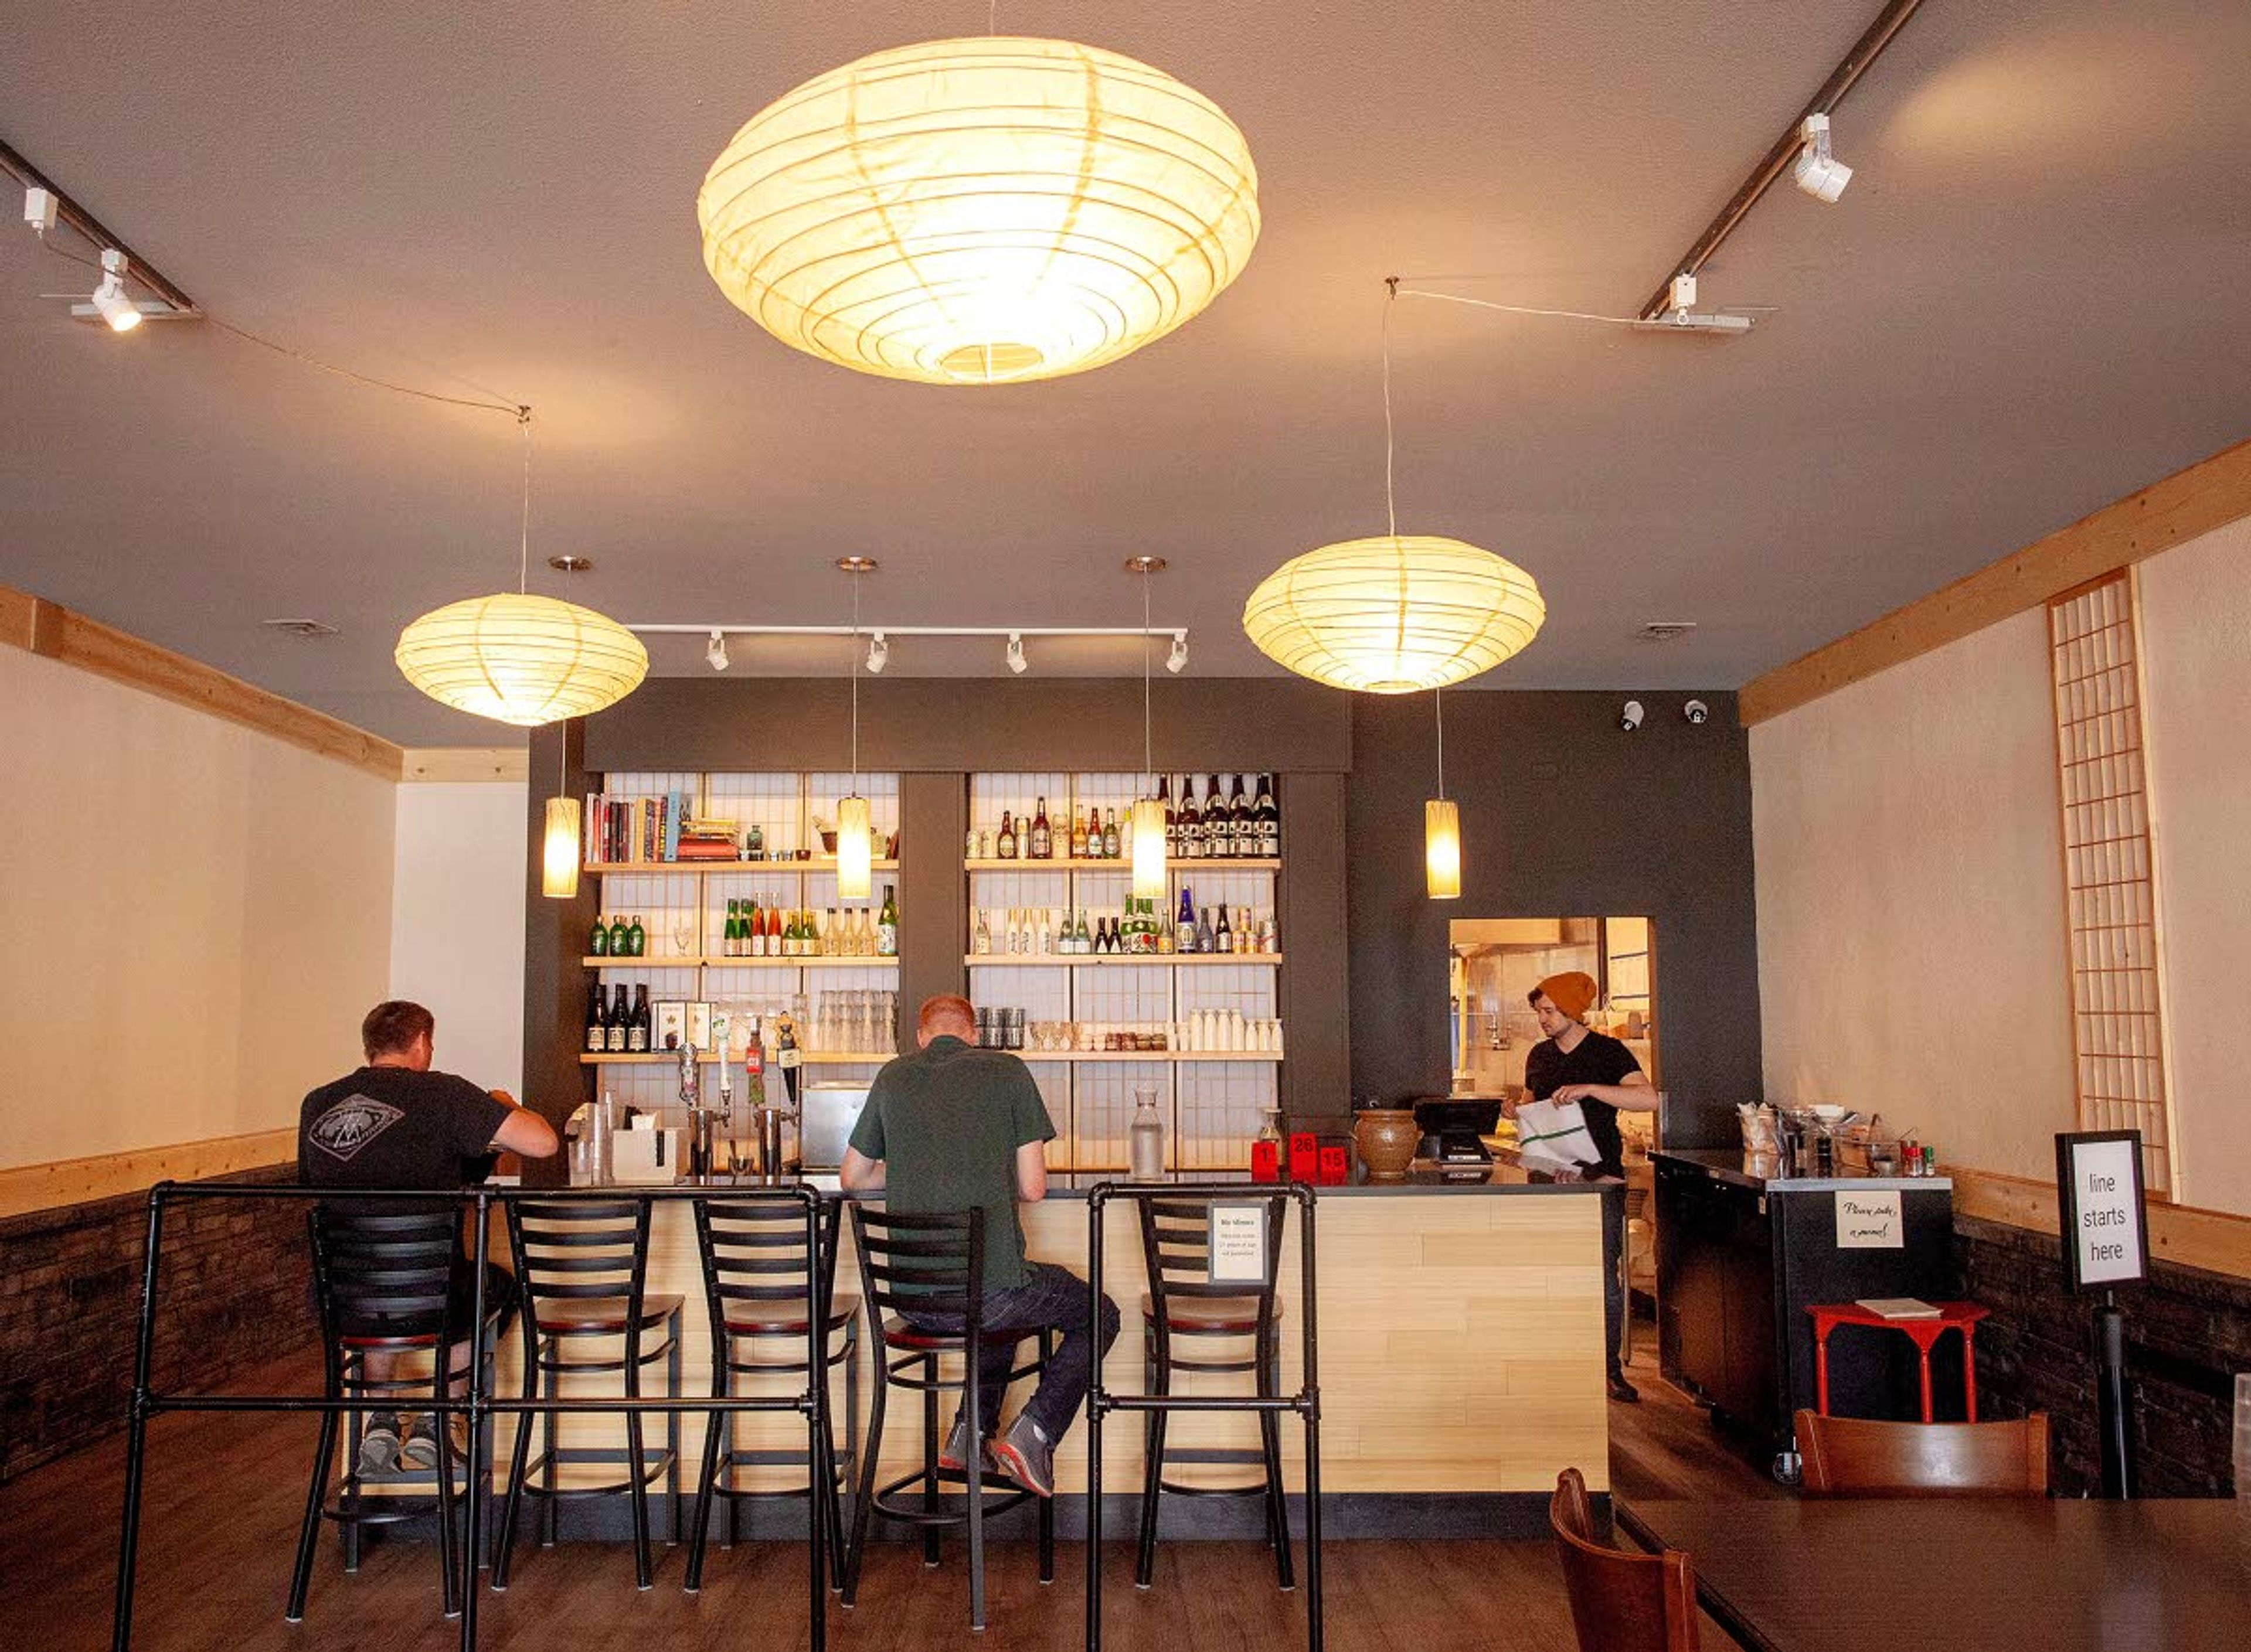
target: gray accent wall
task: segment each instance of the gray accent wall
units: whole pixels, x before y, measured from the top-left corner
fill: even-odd
[[[1712,715],[1700,727],[1684,721],[1685,692],[1455,692],[1444,696],[1447,793],[1460,803],[1465,861],[1460,899],[1433,902],[1423,892],[1423,800],[1434,794],[1436,741],[1430,695],[1356,699],[1346,830],[1350,950],[1351,1089],[1354,1096],[1386,1101],[1447,1090],[1450,1075],[1444,964],[1451,917],[1646,916],[1654,921],[1660,1077],[1671,1100],[1665,1137],[1673,1145],[1729,1145],[1738,1140],[1733,1107],[1762,1093],[1748,741],[1730,694],[1702,693]],[[1620,730],[1617,713],[1628,696],[1643,701],[1646,721],[1632,734]]]

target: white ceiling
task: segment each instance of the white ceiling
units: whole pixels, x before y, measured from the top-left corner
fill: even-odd
[[[692,199],[706,164],[748,114],[808,76],[879,46],[983,28],[980,3],[517,3],[453,7],[55,1],[16,9],[0,58],[0,133],[218,316],[367,374],[537,407],[534,558],[571,550],[601,564],[566,592],[628,620],[824,623],[845,611],[836,554],[878,556],[866,615],[896,623],[1123,624],[1139,617],[1125,555],[1166,554],[1156,618],[1192,626],[1196,675],[1267,670],[1236,627],[1249,588],[1290,554],[1382,527],[1378,334],[1386,274],[1449,275],[1448,289],[1516,304],[1631,313],[1874,14],[1876,0],[1591,0],[1534,4],[1006,1],[1001,29],[1084,38],[1157,63],[1215,99],[1248,134],[1261,171],[1264,234],[1245,274],[1203,318],[1119,365],[1056,383],[980,392],[897,384],[828,368],[776,344],[724,301],[701,267]],[[1402,300],[1395,321],[1401,526],[1483,543],[1532,570],[1549,598],[1548,630],[1491,687],[1734,685],[2251,432],[2251,9],[2238,0],[1930,0],[1837,116],[1836,151],[1859,172],[1837,207],[1777,188],[1705,272],[1705,303],[1779,306],[1747,339],[1660,336]],[[389,664],[398,626],[425,608],[514,580],[518,434],[508,418],[365,390],[200,326],[150,327],[121,340],[61,318],[80,272],[40,251],[8,201],[0,232],[0,577],[410,743],[488,743],[506,732],[421,702]],[[899,646],[894,674],[999,672],[998,646]],[[736,670],[835,669],[839,651],[737,645]],[[1033,651],[1040,669],[1130,669],[1114,646]],[[343,627],[321,644],[274,637],[257,620],[304,614]],[[1659,647],[1633,639],[1645,619],[1697,620],[1693,639]],[[660,671],[703,672],[699,642],[659,649]]]

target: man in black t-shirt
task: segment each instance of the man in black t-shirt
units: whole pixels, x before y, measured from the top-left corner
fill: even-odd
[[[1546,1039],[1527,1054],[1525,1086],[1534,1100],[1578,1103],[1599,1158],[1583,1171],[1590,1180],[1624,1180],[1623,1143],[1617,1115],[1621,1110],[1654,1112],[1659,1100],[1633,1054],[1622,1042],[1589,1029],[1583,1020],[1598,995],[1596,983],[1583,971],[1569,971],[1545,978],[1527,995]],[[1626,1303],[1620,1268],[1624,1225],[1624,1199],[1614,1193],[1603,1198],[1604,1296],[1608,1390],[1612,1400],[1631,1403],[1640,1397],[1624,1374],[1618,1356]]]
[[[560,1144],[548,1122],[505,1097],[453,1075],[431,1072],[435,1019],[419,1004],[391,1000],[377,1006],[363,1021],[364,1068],[308,1094],[301,1106],[300,1175],[308,1185],[453,1191],[487,1174],[488,1154],[500,1150],[534,1158],[552,1156]],[[361,1472],[389,1473],[400,1465],[433,1469],[439,1457],[433,1419],[420,1415],[401,1445],[403,1414],[377,1412],[370,1416],[362,1443]],[[465,1372],[474,1296],[463,1289],[448,1311],[454,1369]],[[512,1314],[516,1298],[514,1277],[488,1262],[485,1295],[488,1309]],[[366,1377],[388,1381],[397,1357],[371,1351],[364,1356]]]

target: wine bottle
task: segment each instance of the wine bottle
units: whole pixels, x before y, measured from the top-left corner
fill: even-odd
[[[1042,957],[1054,955],[1056,950],[1054,944],[1053,915],[1051,909],[1041,909],[1036,929],[1036,940],[1034,950],[1035,955]]]
[[[1201,815],[1195,798],[1195,777],[1183,776],[1181,805],[1176,826],[1178,858],[1191,860],[1200,858],[1202,854]]]
[[[1200,953],[1211,953],[1217,950],[1216,936],[1211,923],[1210,910],[1208,906],[1200,916],[1196,929],[1196,941],[1195,950]]]
[[[623,1054],[627,1048],[627,1027],[631,1013],[627,986],[621,983],[615,985],[611,1013],[606,1025],[606,1047],[609,1053]]]
[[[637,985],[628,1029],[627,1048],[630,1053],[647,1053],[650,1049],[652,1024],[647,985]]]
[[[898,939],[897,933],[899,919],[894,884],[886,883],[885,896],[877,922],[876,930],[876,950],[877,956],[890,957],[897,957],[898,952]]]
[[[1163,817],[1167,857],[1174,857],[1177,854],[1177,825],[1174,806],[1168,791],[1168,777],[1160,775],[1157,796]]]
[[[721,956],[734,957],[741,956],[742,940],[741,911],[739,900],[731,898],[728,902],[726,917],[723,927]]]
[[[1230,809],[1230,823],[1234,844],[1233,853],[1236,858],[1253,858],[1257,853],[1253,805],[1247,791],[1247,775],[1237,774]]]
[[[600,984],[598,979],[590,984],[585,1020],[584,1047],[590,1053],[601,1053],[606,1049],[607,1029],[604,998]]]
[[[995,845],[995,855],[997,859],[1010,860],[1016,858],[1017,839],[1010,812],[1004,810]]]
[[[1028,858],[1038,860],[1052,859],[1052,835],[1043,796],[1038,798],[1036,812],[1030,828]]]
[[[976,956],[991,956],[993,949],[993,938],[987,912],[982,908],[977,911],[977,919],[972,939],[972,953]]]
[[[1072,950],[1082,956],[1092,951],[1092,940],[1085,911],[1083,907],[1079,912]]]
[[[1219,858],[1226,853],[1224,846],[1227,834],[1227,804],[1220,787],[1218,776],[1215,773],[1208,776],[1203,828],[1205,840],[1204,859]]]
[[[1215,950],[1222,954],[1230,953],[1235,950],[1235,933],[1229,923],[1227,906],[1222,903],[1219,909],[1219,920],[1214,931]]]
[[[1279,823],[1271,774],[1261,774],[1259,792],[1256,804],[1256,824],[1258,854],[1264,858],[1277,858],[1279,854]]]

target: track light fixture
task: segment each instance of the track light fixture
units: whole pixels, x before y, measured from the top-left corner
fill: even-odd
[[[867,669],[870,674],[880,674],[888,664],[889,646],[884,632],[877,632],[873,634],[867,657]]]
[[[1186,632],[1181,631],[1174,632],[1171,648],[1166,661],[1166,667],[1170,674],[1178,674],[1185,669],[1189,660]]]
[[[714,628],[710,633],[705,656],[707,662],[715,672],[724,672],[729,668],[730,661],[725,644],[724,632]]]
[[[1805,117],[1800,130],[1802,148],[1793,169],[1794,182],[1802,191],[1825,203],[1836,203],[1849,183],[1853,169],[1834,159],[1831,151],[1830,120],[1825,114],[1814,114]]]
[[[121,334],[137,328],[144,319],[136,303],[124,291],[124,278],[129,265],[126,254],[115,249],[105,249],[100,255],[103,280],[91,296],[91,302],[111,330]]]
[[[1025,654],[1023,641],[1020,633],[1012,632],[1009,637],[1005,655],[1008,669],[1012,674],[1022,674],[1028,669],[1028,660]]]

